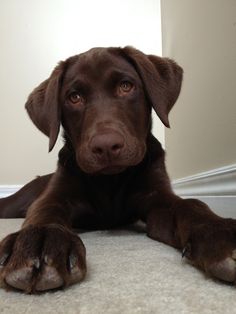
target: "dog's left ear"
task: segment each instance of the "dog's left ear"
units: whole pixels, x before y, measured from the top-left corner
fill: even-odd
[[[131,47],[126,47],[122,50],[128,62],[131,62],[142,79],[147,96],[152,106],[162,122],[166,127],[170,127],[169,122],[168,115],[170,111],[177,99],[179,95],[181,87],[183,72],[182,68],[173,61],[173,60],[152,55],[147,55],[138,50]]]
[[[60,128],[60,124],[61,112],[59,104],[59,94],[62,77],[64,72],[65,64],[62,60],[53,71],[48,79],[44,81],[37,87],[33,91],[29,96],[27,101],[25,107],[30,117],[33,122],[37,127],[42,132],[49,137],[49,151],[52,150],[56,142],[59,132]]]

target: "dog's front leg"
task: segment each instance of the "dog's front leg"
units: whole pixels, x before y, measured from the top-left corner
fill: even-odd
[[[70,229],[70,208],[68,205],[68,200],[73,198],[73,191],[70,177],[57,172],[51,180],[46,190],[31,206],[28,211],[26,219],[21,230],[4,238],[0,244],[0,274],[2,282],[8,286],[13,287],[28,292],[44,291],[61,287],[80,281],[84,278],[86,271],[85,248],[79,237]]]
[[[236,221],[232,219],[225,219],[216,215],[209,209],[207,205],[200,201],[195,199],[182,199],[174,195],[168,195],[169,206],[163,205],[157,202],[157,206],[149,211],[146,219],[148,236],[155,239],[182,250],[182,255],[188,258],[192,263],[212,276],[227,282],[235,282],[236,278]]]

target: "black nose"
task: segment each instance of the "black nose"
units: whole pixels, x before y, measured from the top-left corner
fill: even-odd
[[[90,148],[93,154],[95,154],[97,158],[98,158],[105,161],[105,160],[119,157],[121,151],[124,146],[124,138],[118,133],[114,132],[112,133],[106,134],[96,135],[92,138],[90,144]]]

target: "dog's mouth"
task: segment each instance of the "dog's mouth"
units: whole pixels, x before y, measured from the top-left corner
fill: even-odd
[[[124,172],[127,168],[135,166],[139,164],[143,159],[145,155],[146,151],[146,147],[145,142],[139,141],[134,142],[126,146],[126,148],[122,150],[118,156],[108,156],[103,158],[96,154],[92,153],[88,146],[89,145],[80,146],[78,152],[77,150],[76,158],[78,166],[86,173],[92,175],[115,175]]]
[[[126,170],[127,167],[123,166],[107,166],[109,167],[105,167],[101,169],[97,172],[97,174],[110,175],[118,174]]]

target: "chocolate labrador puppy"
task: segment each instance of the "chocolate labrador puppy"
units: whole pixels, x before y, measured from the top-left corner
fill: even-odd
[[[61,125],[64,130],[65,143],[59,154],[58,167],[56,173],[38,178],[29,183],[13,196],[0,200],[0,217],[26,217],[21,230],[5,237],[0,244],[0,276],[5,285],[32,293],[67,286],[83,280],[86,273],[86,258],[85,247],[73,228],[104,229],[119,227],[141,220],[146,223],[147,236],[179,249],[194,264],[216,278],[229,282],[234,282],[236,277],[236,222],[231,219],[224,219],[214,214],[206,204],[194,199],[182,199],[173,193],[165,167],[165,154],[159,142],[151,133],[151,109],[153,108],[165,126],[169,127],[168,114],[180,93],[182,78],[182,69],[172,60],[151,55],[147,55],[131,47],[122,48],[95,48],[59,63],[47,80],[42,83],[31,93],[26,104],[26,108],[33,122],[49,139],[49,151],[53,150]]]

